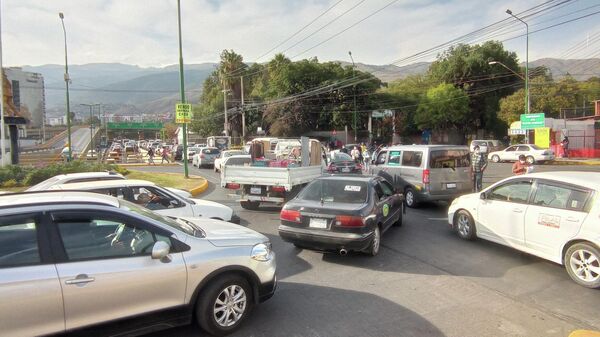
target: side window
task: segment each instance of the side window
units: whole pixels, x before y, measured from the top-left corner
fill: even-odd
[[[393,166],[398,166],[400,165],[401,153],[400,151],[391,151],[390,150],[389,155],[388,165]]]
[[[538,184],[536,194],[533,202],[535,205],[552,207],[557,208],[567,208],[567,204],[571,193],[571,190],[567,188],[540,183]]]
[[[384,151],[379,154],[376,161],[376,165],[380,165],[385,164],[385,163],[387,159],[387,151]]]
[[[531,187],[531,181],[519,181],[513,183],[505,184],[494,189],[491,192],[488,196],[488,199],[493,200],[506,201],[510,202],[523,203],[527,202]]]
[[[384,195],[386,197],[392,196],[394,194],[393,189],[389,183],[385,181],[382,181],[378,184],[380,185]]]
[[[509,152],[516,151],[517,147],[516,146],[512,146],[510,147],[509,147],[504,151]]]
[[[130,257],[145,255],[150,255],[153,246],[156,241],[163,241],[170,243],[169,239],[118,220],[97,216],[88,217],[75,214],[64,214],[54,221],[60,234],[68,259],[72,261],[95,259]]]
[[[12,267],[39,264],[41,261],[39,253],[36,228],[38,223],[36,217],[32,215],[27,216],[7,217],[0,218],[0,268]]]
[[[379,183],[377,183],[374,185],[374,189],[378,200],[384,199],[385,195]]]
[[[186,206],[178,200],[167,194],[151,186],[146,187],[135,187],[131,189],[133,193],[132,200],[135,203],[151,210],[160,210],[173,208],[177,208]]]
[[[405,151],[403,152],[402,161],[402,166],[419,167],[421,166],[422,162],[423,153],[420,151]]]
[[[590,192],[588,191],[576,190],[572,190],[569,200],[567,204],[567,209],[571,210],[582,211],[584,210],[586,202],[587,201],[590,194]]]
[[[517,151],[522,152],[526,152],[530,151],[530,148],[527,146],[519,146],[517,150]]]

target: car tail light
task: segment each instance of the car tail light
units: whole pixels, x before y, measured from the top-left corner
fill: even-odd
[[[288,221],[292,222],[301,223],[301,216],[299,211],[291,210],[285,210],[285,209],[281,211],[280,216],[280,220]]]
[[[357,164],[356,167],[357,170],[362,170],[362,168],[363,168],[361,164]]]
[[[361,227],[365,225],[362,217],[350,216],[345,216],[341,215],[343,216],[336,216],[335,226],[348,227]]]
[[[423,184],[429,184],[430,182],[430,170],[427,169],[423,171],[422,180]]]
[[[225,188],[230,189],[238,189],[240,188],[240,184],[234,183],[227,183],[225,187]]]
[[[206,157],[204,156],[206,155],[202,154],[201,153],[200,158],[204,159]]]
[[[285,192],[285,187],[281,186],[273,186],[272,188],[271,186],[271,191],[276,192]]]

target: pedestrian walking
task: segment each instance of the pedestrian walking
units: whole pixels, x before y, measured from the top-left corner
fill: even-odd
[[[363,165],[365,172],[367,172],[369,171],[370,161],[370,154],[368,148],[365,147],[363,151]]]
[[[151,165],[155,165],[154,160],[154,151],[153,147],[149,147],[148,150],[148,163]]]
[[[568,136],[565,136],[561,143],[561,145],[563,149],[563,157],[565,158],[569,158],[569,141]]]
[[[480,152],[480,146],[475,146],[473,152],[471,156],[471,171],[473,182],[473,188],[475,192],[481,191],[482,187],[483,173],[487,166],[487,162],[486,158],[484,154]]]
[[[168,148],[163,148],[163,150],[161,156],[161,164],[165,163],[163,162],[166,161],[168,163],[170,163],[169,157],[169,153],[167,149]]]
[[[512,171],[514,175],[522,175],[528,173],[531,168],[531,166],[526,162],[526,158],[525,155],[519,155],[519,157],[517,161],[513,164]]]
[[[354,146],[352,150],[351,151],[350,155],[354,161],[358,163],[360,158],[360,151],[359,151],[357,146]]]

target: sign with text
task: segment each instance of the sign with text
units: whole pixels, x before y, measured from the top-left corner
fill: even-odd
[[[180,124],[191,123],[192,115],[192,105],[190,104],[176,104],[176,124]]]
[[[535,129],[535,145],[536,145],[542,148],[549,148],[550,146],[550,128],[539,128]]]
[[[545,114],[543,113],[531,113],[529,114],[521,114],[520,117],[521,125],[521,129],[526,130],[532,129],[541,128],[545,127]]]

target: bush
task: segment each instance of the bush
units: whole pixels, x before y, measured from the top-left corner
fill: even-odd
[[[28,186],[32,186],[52,177],[61,174],[104,171],[115,171],[125,175],[129,172],[125,169],[114,165],[99,163],[90,163],[82,161],[74,161],[67,163],[60,163],[52,164],[42,168],[30,168],[29,171],[23,179],[22,184]]]
[[[8,180],[7,180],[2,183],[2,187],[5,188],[11,188],[19,186],[19,183],[14,179],[10,179]]]
[[[9,165],[0,168],[0,185],[4,185],[7,181],[13,180],[18,183],[22,182],[28,173],[29,168],[24,168],[19,166]]]

